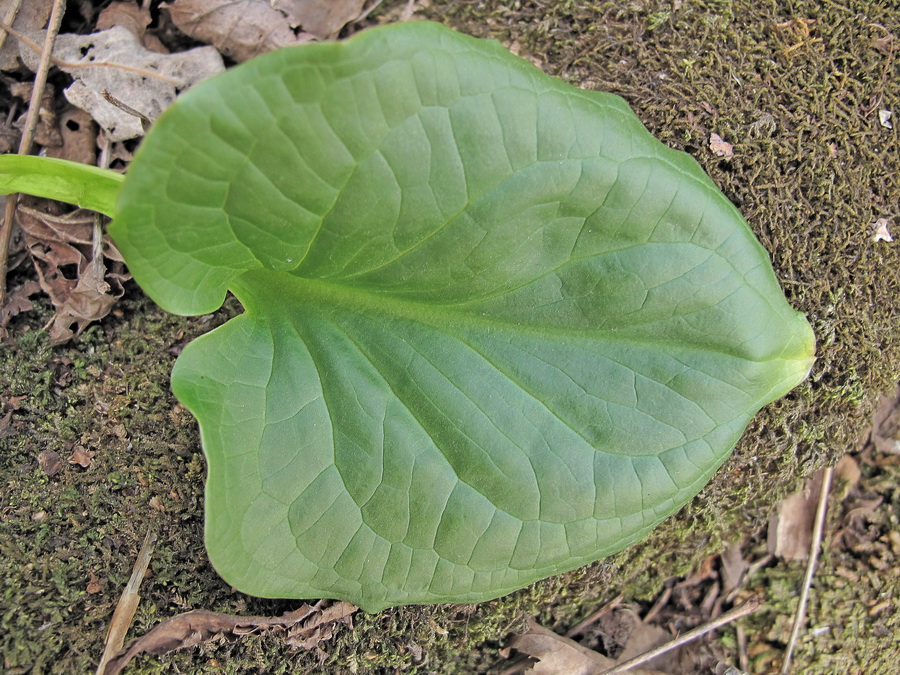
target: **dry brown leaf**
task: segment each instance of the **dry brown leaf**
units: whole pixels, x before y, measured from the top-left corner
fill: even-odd
[[[835,482],[840,491],[838,495],[841,500],[845,499],[858,485],[862,475],[859,465],[855,459],[849,454],[845,454],[838,462],[835,466],[835,471],[834,476]]]
[[[298,609],[278,617],[238,616],[201,610],[194,610],[168,619],[157,625],[149,632],[131,643],[126,650],[109,662],[104,671],[104,675],[118,675],[135,656],[144,653],[162,655],[221,637],[237,637],[266,630],[284,630],[296,626],[305,620],[311,626],[310,633],[328,623],[345,619],[357,610],[356,606],[340,602],[323,609],[321,601],[314,606],[305,604]]]
[[[46,156],[91,165],[95,165],[97,153],[97,128],[91,116],[85,111],[70,105],[66,110],[59,114],[59,130],[62,143],[57,147],[50,147],[46,149]]]
[[[557,634],[529,619],[527,633],[514,636],[509,646],[537,660],[536,664],[523,671],[537,675],[594,675],[614,667],[617,662],[583,646],[573,640]],[[660,675],[657,671],[638,668],[629,671],[629,675]]]
[[[107,30],[90,35],[64,34],[56,38],[53,56],[72,66],[60,67],[74,78],[74,83],[65,90],[65,96],[74,105],[87,111],[105,131],[110,141],[126,140],[144,135],[141,120],[109,103],[102,95],[104,91],[151,119],[156,119],[174,100],[180,91],[225,70],[221,55],[212,47],[201,47],[174,54],[161,54],[147,50],[141,44],[138,37],[122,26],[115,26]],[[28,47],[22,53],[24,63],[31,69],[37,68],[39,57]]]
[[[12,396],[7,398],[5,402],[6,407],[10,408],[12,410],[19,410],[21,407],[22,401],[27,400],[28,396],[26,395],[21,395],[19,396]]]
[[[139,39],[143,47],[151,51],[163,54],[169,54],[168,50],[157,37],[146,30],[152,20],[149,9],[140,7],[135,3],[126,0],[112,3],[101,12],[96,21],[96,29],[100,31],[108,29],[114,26],[121,26],[127,29]]]
[[[62,457],[56,452],[52,450],[44,450],[38,454],[38,462],[41,467],[48,476],[52,476],[58,473],[62,468],[63,464]]]
[[[622,609],[618,612],[631,616],[632,627],[627,639],[624,650],[617,658],[617,663],[622,663],[664,644],[670,640],[672,636],[665,630],[655,625],[644,622],[632,609]],[[678,663],[679,650],[674,650],[656,657],[645,664],[651,670],[655,669],[663,672],[676,673],[683,672]]]
[[[733,157],[733,144],[727,142],[722,139],[722,137],[715,133],[710,134],[709,148],[714,154],[720,157]]]
[[[80,244],[85,245],[92,245],[93,213],[85,210],[77,210],[59,215],[38,210],[29,206],[20,205],[18,212],[19,221],[25,234],[32,240],[47,244],[56,243],[70,245]],[[74,264],[78,262],[82,254],[77,249],[72,250],[62,254],[65,258],[56,262],[60,264]]]
[[[91,571],[89,580],[86,587],[86,592],[89,594],[99,594],[102,590],[102,586],[101,579],[95,575],[93,571]]]
[[[22,206],[18,212],[18,221],[25,234],[25,239],[38,273],[40,285],[54,305],[56,312],[50,326],[50,344],[61,344],[78,335],[90,322],[106,317],[116,300],[124,294],[124,282],[131,277],[125,270],[120,254],[106,237],[96,243],[93,236],[97,230],[96,214],[80,210],[61,216],[55,216]],[[110,260],[108,271],[103,258]]]
[[[95,455],[98,454],[94,451],[88,451],[83,446],[77,445],[74,449],[72,454],[68,459],[69,464],[76,464],[84,468],[89,468]]]
[[[117,298],[110,293],[111,289],[105,280],[106,270],[101,260],[95,259],[80,272],[76,284],[62,305],[58,307],[49,331],[50,343],[55,345],[64,343],[81,333],[90,323],[107,316]]]
[[[308,42],[312,36],[294,31],[284,13],[273,8],[267,0],[175,0],[160,6],[168,12],[173,23],[188,36],[213,45],[226,55],[238,62],[242,62],[261,54],[281,47]]]
[[[615,661],[583,646],[573,640],[557,634],[529,619],[527,632],[513,637],[509,646],[537,660],[537,663],[526,671],[538,675],[589,675],[614,667]]]
[[[315,614],[304,620],[302,624],[291,627],[285,641],[290,646],[306,650],[315,649],[321,652],[319,648],[319,643],[330,639],[333,635],[336,622],[348,622],[350,618],[357,610],[355,606],[347,602],[340,601],[331,605],[319,613]]]
[[[272,0],[271,5],[285,14],[293,27],[300,26],[306,31],[322,39],[334,37],[343,27],[360,16],[367,0]]]
[[[20,143],[21,137],[21,131],[7,120],[3,120],[0,124],[0,154],[8,154],[16,152]]]
[[[813,526],[824,472],[820,470],[809,479],[798,493],[792,495],[781,502],[769,520],[768,533],[768,552],[787,561],[808,559],[812,538]]]
[[[56,96],[53,86],[47,85],[42,95],[37,124],[34,130],[34,142],[46,148],[59,147],[63,145],[63,139],[59,131],[58,118],[56,111]],[[33,82],[12,83],[9,90],[13,95],[20,99],[27,105],[30,101],[34,85]],[[19,130],[21,137],[21,131],[25,126],[27,118],[27,111],[14,122],[14,126]]]
[[[720,556],[721,562],[720,574],[722,581],[722,595],[726,596],[733,590],[739,587],[743,580],[744,576],[750,568],[750,564],[743,555],[740,544],[736,544],[729,548]]]
[[[883,496],[879,495],[871,499],[857,497],[847,504],[840,520],[840,524],[832,540],[832,546],[839,546],[849,551],[871,552],[874,544],[880,534],[877,529],[871,529],[870,524],[872,514],[876,513],[884,502]],[[870,562],[875,563],[874,558]]]
[[[50,16],[53,0],[0,0],[0,19],[18,31],[23,33],[39,30],[45,27]],[[0,34],[6,37],[0,49],[0,70],[12,70],[19,67],[19,49],[18,40],[0,30]]]
[[[859,449],[863,450],[868,443],[872,443],[877,451],[892,454],[900,454],[900,384],[893,391],[880,396],[878,402],[871,426],[860,440]]]
[[[36,281],[30,280],[19,286],[13,289],[7,296],[5,304],[0,309],[0,338],[7,337],[7,327],[11,319],[21,313],[32,309],[34,307],[29,297],[41,291],[40,284]]]

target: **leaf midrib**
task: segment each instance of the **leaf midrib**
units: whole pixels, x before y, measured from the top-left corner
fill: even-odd
[[[443,331],[450,327],[468,326],[490,331],[501,327],[528,334],[578,340],[588,339],[655,347],[668,353],[698,352],[719,355],[749,363],[792,363],[807,359],[803,354],[756,359],[715,346],[691,344],[650,337],[636,337],[624,328],[602,328],[582,329],[569,327],[563,328],[549,324],[534,325],[519,323],[489,314],[480,316],[470,311],[461,311],[456,304],[431,303],[396,297],[387,292],[325,280],[296,276],[290,273],[267,270],[250,270],[232,280],[230,288],[251,314],[267,314],[275,303],[288,308],[292,303],[284,298],[300,298],[303,305],[313,304],[321,311],[327,314],[330,308],[341,308],[346,311],[377,316],[393,317],[426,324]]]

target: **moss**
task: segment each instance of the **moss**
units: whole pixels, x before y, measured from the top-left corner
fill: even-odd
[[[878,109],[899,109],[897,85],[900,59],[889,57],[884,39],[900,33],[893,0],[757,2],[750,0],[709,0],[613,2],[433,0],[423,14],[473,34],[500,39],[548,71],[578,85],[623,95],[652,132],[667,144],[690,152],[741,210],[768,251],[791,302],[811,318],[818,340],[818,361],[808,382],[757,416],[734,454],[701,495],[640,545],[581,570],[542,582],[513,595],[476,606],[398,608],[355,618],[354,625],[325,644],[327,672],[487,672],[496,668],[501,641],[531,615],[550,628],[565,629],[620,592],[633,600],[652,599],[668,577],[681,574],[763,524],[769,506],[796,487],[798,480],[855,446],[879,392],[889,389],[900,376],[900,354],[896,302],[900,294],[899,247],[871,240],[870,224],[882,215],[900,224],[897,134],[877,123]],[[112,317],[86,331],[76,344],[52,349],[40,327],[49,316],[47,306],[15,320],[13,343],[0,352],[0,397],[13,412],[11,434],[0,440],[3,500],[0,506],[0,649],[5,673],[89,672],[101,652],[105,628],[147,528],[160,535],[132,634],[141,634],[165,617],[193,608],[260,614],[279,613],[294,605],[252,598],[233,592],[209,567],[202,544],[203,466],[195,424],[168,392],[168,375],[179,347],[238,310],[233,304],[215,318],[182,319],[163,314],[133,289]],[[803,643],[797,660],[815,672],[887,672],[898,654],[896,612],[866,615],[879,578],[841,588],[826,559],[818,583],[810,624],[830,623],[831,631]],[[276,635],[260,635],[137,662],[132,672],[293,672],[320,669],[316,655],[291,652]],[[789,607],[799,569],[778,567],[758,587],[773,604],[767,620],[751,625],[774,634],[770,644],[777,649]],[[78,445],[97,453],[88,469],[68,464],[50,477],[36,463],[41,450],[53,450],[66,459]],[[712,131],[734,144],[734,157],[720,159],[706,148]],[[876,593],[897,593],[896,575],[883,574]],[[386,18],[406,3],[398,0],[378,10]],[[833,621],[820,617],[837,606],[847,609]],[[101,591],[87,591],[93,573]],[[855,665],[871,658],[874,670]],[[885,629],[895,637],[876,640]]]

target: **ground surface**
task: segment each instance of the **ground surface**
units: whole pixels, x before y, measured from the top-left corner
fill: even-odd
[[[575,85],[620,93],[658,138],[693,155],[743,213],[769,253],[791,303],[809,317],[818,339],[818,360],[809,381],[759,414],[733,455],[702,494],[643,543],[599,563],[483,605],[396,609],[356,618],[322,646],[327,672],[498,672],[506,666],[498,648],[529,617],[562,633],[619,594],[643,614],[667,587],[676,590],[659,613],[676,625],[679,614],[696,618],[710,587],[677,585],[680,578],[712,580],[722,563],[715,557],[735,543],[750,562],[765,557],[764,525],[772,508],[807,475],[859,447],[880,393],[892,390],[900,377],[900,245],[873,239],[872,223],[885,217],[900,234],[900,179],[897,131],[879,122],[879,110],[900,110],[900,13],[892,0],[759,2],[718,0],[623,2],[485,2],[434,0],[417,13],[478,36],[492,37]],[[160,536],[131,635],[140,635],[164,618],[194,607],[234,613],[275,614],[296,606],[242,596],[220,581],[206,560],[201,537],[204,464],[194,423],[167,390],[168,373],[181,346],[240,309],[233,306],[213,317],[186,319],[165,315],[131,286],[112,314],[67,346],[51,347],[41,327],[51,314],[46,302],[13,320],[10,340],[0,347],[0,666],[6,673],[87,673],[99,659],[105,628],[148,527]],[[862,480],[834,497],[824,557],[813,588],[808,633],[797,648],[796,673],[890,673],[900,655],[898,457],[871,448],[858,456]],[[293,650],[273,633],[136,661],[131,672],[294,672],[320,669],[318,653]],[[741,621],[752,673],[778,667],[802,573],[802,563],[767,563],[725,605],[758,591],[766,604],[755,616]],[[710,654],[736,662],[738,635],[732,628],[721,633]],[[37,461],[45,449],[59,453],[63,467],[51,476]],[[407,3],[385,1],[374,20],[396,19]],[[733,146],[733,156],[720,158],[709,146],[713,132]],[[94,454],[87,468],[64,461],[80,448]],[[603,649],[603,639],[585,630],[585,643]],[[28,280],[28,269],[16,271],[15,284]]]

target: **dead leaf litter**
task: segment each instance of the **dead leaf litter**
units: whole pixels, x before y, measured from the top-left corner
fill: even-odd
[[[90,113],[112,142],[141,137],[144,131],[140,120],[109,103],[101,94],[104,90],[154,120],[170,105],[181,91],[224,70],[224,63],[218,51],[211,47],[201,47],[174,54],[162,54],[145,48],[138,37],[124,26],[118,25],[103,31],[89,35],[66,34],[58,36],[53,53],[64,65],[59,68],[72,76],[75,81],[64,92],[67,99],[74,105]],[[23,46],[22,56],[26,66],[35,69],[39,58],[28,46]]]
[[[240,63],[263,53],[279,48],[311,41],[312,36],[292,29],[285,14],[271,6],[267,0],[175,0],[170,3],[163,3],[160,7],[167,12],[175,26],[185,34],[199,41],[213,45],[225,55]]]
[[[709,146],[710,150],[717,156],[722,157],[733,157],[733,144],[727,142],[719,135],[715,133],[710,134]]]
[[[175,616],[160,623],[149,632],[131,643],[122,653],[110,661],[103,671],[104,675],[118,675],[133,658],[144,653],[163,655],[182,649],[194,647],[203,642],[238,638],[242,636],[272,630],[286,630],[288,643],[301,649],[320,649],[319,645],[333,636],[334,624],[341,623],[350,627],[352,614],[358,610],[351,603],[320,601],[313,605],[304,604],[298,609],[277,617],[249,616],[239,616],[202,610],[195,610]]]
[[[53,0],[0,0],[0,20],[21,32],[29,32],[39,30],[45,27],[50,16]],[[0,31],[0,71],[13,70],[19,66],[19,46],[17,40],[4,31]]]
[[[115,300],[124,294],[124,283],[131,277],[126,271],[120,254],[108,237],[100,233],[96,214],[82,210],[52,216],[47,207],[42,210],[21,205],[18,212],[18,222],[25,235],[25,242],[34,262],[41,287],[50,298],[57,312],[49,324],[51,344],[61,344],[83,331],[91,322],[105,317],[111,310]]]
[[[356,19],[362,14],[367,0],[271,0],[272,7],[283,12],[287,17],[290,24],[294,28],[299,27],[321,39],[334,38],[344,26]]]
[[[63,461],[61,456],[56,452],[52,450],[42,450],[38,456],[38,462],[41,467],[48,476],[53,476],[59,472],[63,466]]]
[[[872,232],[873,230],[872,241],[877,242],[881,241],[888,242],[893,242],[893,237],[889,231],[890,221],[886,218],[881,217],[877,219],[872,225]]]
[[[121,26],[127,29],[140,40],[141,45],[148,50],[162,54],[171,53],[154,33],[146,31],[152,22],[150,10],[146,6],[140,7],[135,2],[121,1],[112,3],[100,12],[96,22],[96,28],[99,32],[117,26]]]
[[[96,451],[89,451],[80,445],[75,446],[71,456],[67,459],[69,463],[78,465],[85,469],[90,467],[96,454]]]

